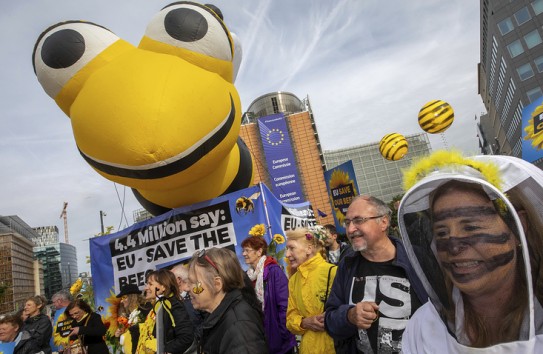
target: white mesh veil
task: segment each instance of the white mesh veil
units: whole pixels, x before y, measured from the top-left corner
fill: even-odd
[[[411,261],[430,297],[430,301],[440,315],[450,334],[460,343],[470,345],[462,327],[464,315],[463,297],[458,289],[449,282],[445,268],[451,266],[438,257],[438,248],[442,252],[450,251],[451,245],[464,247],[469,241],[461,241],[456,237],[446,238],[457,241],[439,242],[432,227],[432,217],[430,208],[431,196],[439,187],[453,180],[466,183],[477,184],[482,188],[490,200],[502,200],[496,203],[502,214],[501,218],[515,236],[514,242],[521,246],[506,254],[515,253],[517,268],[526,280],[527,314],[524,318],[519,339],[524,340],[532,338],[539,332],[538,325],[543,319],[534,319],[534,295],[536,308],[540,308],[537,298],[543,299],[543,240],[543,229],[539,228],[543,225],[543,171],[531,164],[516,158],[505,156],[474,156],[470,160],[497,165],[502,182],[501,190],[487,181],[486,177],[477,169],[466,165],[450,164],[442,164],[422,178],[406,192],[400,204],[398,215],[399,228]],[[476,235],[471,238],[471,247],[488,247],[480,253],[486,253],[495,264],[500,264],[503,255],[498,254],[497,249],[505,244],[506,239],[497,235]],[[531,231],[525,234],[521,221],[515,207],[528,210]],[[456,275],[460,279],[467,276],[460,269]],[[490,266],[488,262],[485,266],[493,269],[498,266]],[[494,252],[496,256],[491,258]]]

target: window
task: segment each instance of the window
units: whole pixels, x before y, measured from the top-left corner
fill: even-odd
[[[525,7],[515,13],[514,16],[516,21],[519,26],[525,23],[531,19],[531,17],[527,7]]]
[[[502,36],[512,31],[514,28],[511,18],[507,18],[498,23],[498,27]]]
[[[535,14],[538,15],[543,12],[543,0],[536,0],[531,3],[531,4]]]
[[[530,102],[530,103],[534,101],[538,98],[542,96],[543,96],[543,92],[542,92],[540,87],[537,87],[533,89],[526,92],[527,96]]]
[[[541,73],[543,72],[543,56],[536,58],[534,61],[535,64],[538,72]]]
[[[522,67],[517,68],[517,72],[521,81],[524,81],[534,76],[534,73],[530,63],[527,63],[527,64],[520,66]]]
[[[537,29],[529,33],[524,36],[524,39],[528,48],[529,49],[530,49],[536,46],[542,42],[541,36],[540,35]]]
[[[515,40],[514,42],[510,43],[507,47],[510,54],[512,58],[513,58],[523,53],[525,51],[524,50],[520,41],[521,40]]]

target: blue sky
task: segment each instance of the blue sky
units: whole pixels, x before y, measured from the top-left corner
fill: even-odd
[[[450,102],[455,111],[455,122],[443,135],[430,136],[432,148],[453,147],[470,154],[477,153],[475,117],[485,111],[477,91],[477,64],[479,60],[479,2],[458,0],[443,1],[311,0],[223,0],[214,2],[223,12],[227,26],[240,38],[243,48],[243,60],[235,83],[245,110],[258,96],[275,91],[290,91],[302,99],[309,95],[323,149],[329,150],[378,141],[386,134],[395,132],[406,135],[422,132],[417,122],[418,111],[427,100],[440,99]],[[31,55],[37,36],[49,26],[65,20],[85,20],[100,24],[134,45],[138,44],[150,19],[171,1],[129,0],[29,0],[25,1],[5,1],[0,4],[0,97],[2,132],[0,155],[3,167],[0,186],[0,215],[17,215],[31,226],[57,225],[62,239],[64,235],[63,222],[59,217],[64,201],[68,202],[68,228],[70,240],[79,250],[79,271],[89,270],[84,260],[89,251],[87,239],[100,231],[100,209],[107,213],[103,223],[119,231],[133,222],[132,212],[140,207],[129,189],[102,178],[85,163],[77,151],[69,120],[45,93],[33,73]]]

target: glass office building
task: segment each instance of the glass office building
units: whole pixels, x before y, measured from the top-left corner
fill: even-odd
[[[543,0],[480,0],[481,17],[480,30],[480,61],[478,70],[479,82],[479,92],[488,114],[481,116],[479,127],[480,146],[483,152],[489,154],[501,154],[522,157],[522,109],[543,95]],[[533,163],[542,168],[543,164],[541,159]]]
[[[427,133],[404,136],[408,142],[408,153],[401,159],[397,161],[389,161],[383,158],[379,151],[379,142],[356,146],[335,150],[324,150],[324,157],[327,169],[331,169],[345,162],[351,160],[354,168],[359,190],[359,194],[368,194],[378,198],[388,203],[396,196],[404,193],[402,186],[402,169],[409,167],[415,158],[429,154],[431,150]]]

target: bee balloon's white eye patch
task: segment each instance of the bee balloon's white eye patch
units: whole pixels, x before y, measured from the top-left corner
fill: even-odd
[[[216,14],[210,9],[202,5],[191,3],[176,3],[163,8],[151,21],[146,29],[145,36],[153,40],[195,52],[214,58],[227,61],[232,61],[233,55],[233,46],[227,30],[224,24]]]
[[[90,22],[73,21],[61,23],[49,28],[41,34],[36,43],[33,55],[33,63],[35,72],[40,83],[50,97],[55,98],[69,80],[99,54],[120,38],[105,28]]]

